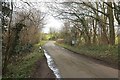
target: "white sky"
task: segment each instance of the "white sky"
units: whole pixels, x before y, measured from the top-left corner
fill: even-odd
[[[55,1],[59,1],[59,0],[22,0],[24,1],[28,1],[26,2],[32,1],[30,2],[34,1],[32,2],[36,1],[37,2],[38,1],[38,4],[36,5],[34,5],[34,7],[39,8],[42,12],[47,13],[46,18],[45,20],[47,21],[45,21],[46,25],[44,25],[43,32],[48,33],[50,28],[51,27],[56,29],[59,30],[63,25],[62,21],[61,21],[57,19],[56,19],[50,15],[49,14],[49,10],[45,4],[42,4],[41,6],[41,3]],[[64,1],[65,0],[61,0],[60,1]],[[14,1],[15,0],[13,0],[13,1]],[[17,0],[16,1],[17,3]],[[18,1],[19,1],[20,0],[18,0]],[[40,1],[40,4],[39,3]],[[19,4],[19,6],[20,6],[20,5]]]
[[[49,30],[51,27],[57,30],[59,30],[62,26],[63,25],[62,21],[59,20],[55,18],[49,14],[49,10],[46,6],[46,4],[45,6],[44,4],[40,6],[40,10],[45,13],[47,13],[46,18],[45,20],[47,21],[45,21],[46,25],[44,25],[43,32],[48,33],[49,33]]]
[[[44,2],[58,1],[56,0],[23,0],[21,1],[33,2],[34,3],[35,1],[35,4],[33,4],[34,8],[38,9],[42,12],[47,14],[45,17],[45,21],[46,25],[44,25],[43,32],[48,33],[49,33],[49,31],[50,27],[55,28],[57,30],[59,30],[62,26],[62,22],[60,20],[56,19],[52,16],[49,14],[49,10],[47,6]],[[27,4],[24,4],[25,5],[24,6],[23,5],[22,3],[19,3],[20,0],[16,0],[15,2],[17,2],[17,6],[21,7],[24,7],[27,5],[26,8],[27,6],[29,9],[29,6]],[[13,1],[14,1],[15,0],[13,0]]]
[[[49,15],[47,17],[47,22],[46,20],[47,23],[44,27],[46,28],[43,28],[43,32],[48,33],[50,28],[52,27],[53,28],[57,30],[58,30],[62,27],[63,23],[59,20],[58,20],[53,17]]]
[[[23,0],[21,1],[30,2],[55,2],[53,1],[60,2],[65,2],[72,1],[77,2],[82,1],[87,2],[91,1],[92,2],[101,1],[99,0]],[[109,1],[112,2],[110,1],[114,2],[118,2],[120,0],[103,0],[105,1]],[[11,0],[14,2],[18,1],[20,0]],[[3,0],[3,1],[4,1],[5,0]],[[8,1],[9,1],[10,0],[8,0]]]

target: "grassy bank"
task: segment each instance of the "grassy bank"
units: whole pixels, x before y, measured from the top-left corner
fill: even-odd
[[[36,44],[33,46],[33,50],[25,55],[23,56],[21,56],[21,57],[17,62],[11,63],[8,65],[9,72],[6,74],[5,79],[6,77],[11,78],[26,78],[30,77],[31,74],[33,69],[34,69],[34,66],[35,62],[39,60],[40,59],[44,58],[44,56],[43,52],[39,50],[39,46],[43,46],[41,45],[45,44],[46,41],[41,41],[40,43]]]
[[[42,46],[48,41],[42,41],[37,44],[35,44],[36,48],[38,46]]]
[[[101,45],[97,46],[99,45],[85,46],[85,45],[77,47],[68,45],[66,44],[61,44],[57,43],[55,44],[65,48],[77,53],[88,56],[98,59],[104,61],[108,63],[117,65],[118,61],[118,47],[117,46],[113,46]]]

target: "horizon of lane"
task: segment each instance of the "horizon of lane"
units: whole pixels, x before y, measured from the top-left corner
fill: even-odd
[[[55,46],[54,41],[48,41],[44,46],[45,50],[47,50],[47,51],[51,56],[54,59],[55,63],[57,66],[61,74],[62,78],[118,78],[118,70],[113,68],[102,65],[89,60],[90,59],[88,59],[77,54],[75,54],[72,52],[56,45]]]

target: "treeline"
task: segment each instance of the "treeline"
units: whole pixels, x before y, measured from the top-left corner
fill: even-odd
[[[76,45],[82,45],[80,44],[91,45],[110,45],[114,45],[118,43],[118,39],[119,33],[118,35],[118,30],[120,23],[120,2],[108,2],[110,1],[103,2],[102,0],[98,2],[91,2],[73,1],[69,1],[53,4],[55,5],[50,6],[50,9],[58,14],[54,16],[63,20],[64,22],[64,26],[62,30],[61,29],[60,37],[64,39],[65,43],[71,44],[72,41],[74,41]]]
[[[42,29],[44,22],[43,23],[44,17],[44,16],[38,9],[33,7],[32,4],[25,2],[21,2],[23,1],[19,2],[24,6],[19,6],[20,4],[13,2],[15,3],[8,1],[10,2],[1,2],[2,4],[2,61],[3,69],[2,67],[3,75],[5,75],[8,70],[7,67],[7,65],[11,63],[12,61],[10,60],[14,60],[15,62],[16,56],[24,54],[27,52],[31,51],[31,47],[32,48],[34,44],[38,43],[40,40],[40,32]]]

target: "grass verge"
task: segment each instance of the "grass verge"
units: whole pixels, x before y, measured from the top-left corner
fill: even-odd
[[[9,71],[4,78],[29,78],[31,74],[33,69],[34,69],[34,66],[35,62],[39,60],[40,59],[44,58],[44,53],[43,52],[39,50],[39,46],[40,46],[44,45],[46,41],[42,41],[39,43],[34,45],[33,49],[34,50],[21,58],[20,59],[20,60],[14,63],[9,64],[8,67]]]
[[[115,64],[117,67],[118,61],[118,46],[117,45],[113,46],[101,45],[98,46],[98,45],[85,46],[85,45],[77,47],[68,45],[67,44],[63,44],[55,43],[57,45],[63,47],[76,53],[77,53],[88,56],[93,58],[98,59],[102,61],[104,61],[111,64]]]
[[[48,41],[42,41],[37,44],[34,45],[36,46],[42,46]]]

